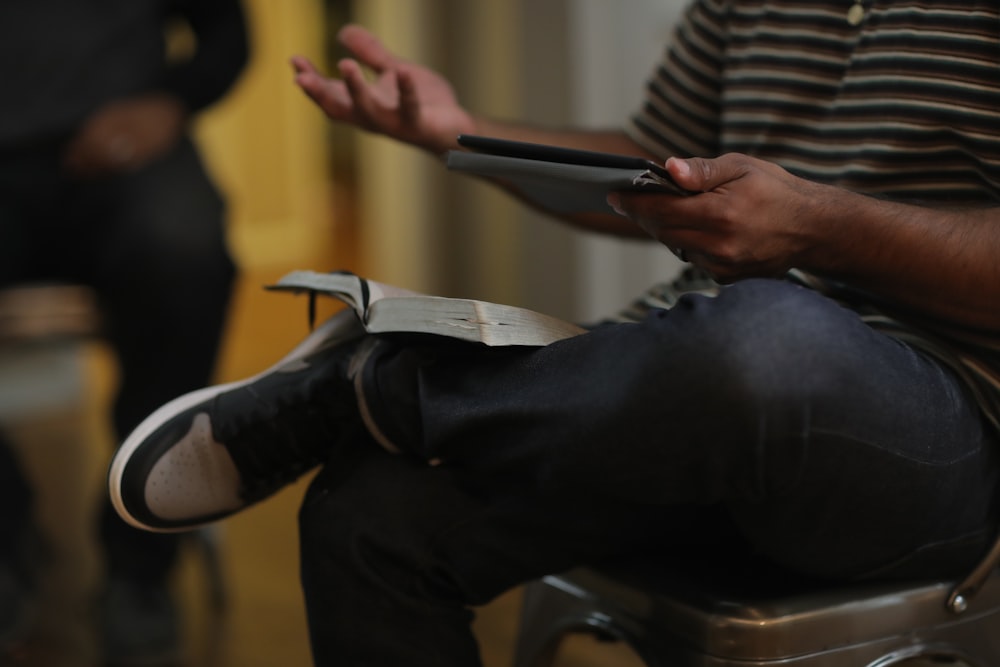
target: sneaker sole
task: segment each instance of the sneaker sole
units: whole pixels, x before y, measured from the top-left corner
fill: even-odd
[[[178,532],[191,530],[211,522],[194,523],[176,528],[166,528],[148,525],[132,515],[124,504],[121,491],[122,479],[125,468],[131,457],[144,441],[164,423],[178,414],[223,392],[253,383],[296,360],[306,357],[331,341],[344,342],[364,335],[364,330],[355,313],[349,309],[336,314],[314,330],[284,357],[266,370],[242,380],[202,388],[180,396],[165,404],[149,415],[133,430],[116,451],[109,467],[108,478],[109,495],[114,509],[125,522],[139,529],[155,532]]]

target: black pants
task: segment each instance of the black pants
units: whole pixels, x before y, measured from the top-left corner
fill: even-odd
[[[833,580],[884,577],[959,576],[972,567],[995,536],[999,438],[953,374],[938,362],[865,326],[856,315],[814,292],[779,281],[751,280],[726,288],[718,298],[690,297],[640,323],[609,326],[541,349],[496,349],[422,340],[388,340],[365,370],[363,389],[375,422],[405,454],[391,455],[365,437],[342,443],[310,487],[300,513],[302,574],[316,663],[325,666],[466,666],[480,663],[469,627],[471,608],[539,575],[614,558],[684,553],[725,542],[790,572]]]
[[[235,268],[226,248],[223,201],[207,174],[193,145],[186,139],[165,157],[140,170],[96,180],[81,181],[68,178],[59,166],[60,146],[39,146],[0,154],[0,286],[36,281],[65,281],[92,286],[99,297],[107,339],[118,360],[119,385],[113,407],[113,428],[120,439],[157,407],[176,396],[209,384],[227,311]],[[119,519],[107,504],[101,528],[112,573],[161,580],[173,562],[178,537],[136,532]]]

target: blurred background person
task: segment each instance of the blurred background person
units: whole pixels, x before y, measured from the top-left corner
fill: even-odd
[[[4,102],[0,107],[0,287],[54,281],[92,286],[101,307],[102,330],[117,360],[119,381],[111,415],[116,438],[130,431],[146,414],[172,397],[211,381],[236,271],[226,244],[224,200],[207,173],[189,132],[192,117],[221,98],[238,79],[248,60],[247,26],[240,0],[34,0],[0,3],[0,79],[4,85]],[[106,565],[99,595],[101,640],[106,663],[112,665],[167,665],[180,659],[179,614],[166,583],[177,558],[178,537],[138,533],[103,508],[99,531]],[[25,545],[36,531],[28,520],[30,489],[8,455],[0,456],[0,478],[15,480],[0,487],[7,508],[18,508],[17,519],[1,526],[0,578],[0,639],[21,624],[31,585]],[[185,25],[190,40],[180,54],[168,48],[167,34],[174,25]]]

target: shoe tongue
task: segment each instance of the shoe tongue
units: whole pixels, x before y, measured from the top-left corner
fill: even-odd
[[[336,422],[332,414],[332,409],[317,403],[303,400],[284,405],[266,414],[261,414],[251,423],[244,424],[236,437],[220,437],[239,473],[241,484],[239,494],[245,501],[256,500],[293,481],[322,461],[334,438],[332,431]]]
[[[307,355],[294,359],[267,375],[238,389],[218,395],[212,409],[217,441],[225,444],[242,480],[241,495],[259,498],[292,481],[324,460],[346,421],[357,418],[352,383],[347,377],[347,368],[357,343],[330,340]]]

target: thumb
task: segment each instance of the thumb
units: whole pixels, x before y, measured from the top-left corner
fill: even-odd
[[[746,166],[744,162],[730,155],[709,159],[697,157],[684,159],[671,157],[667,160],[666,167],[679,186],[694,192],[705,192],[742,177],[746,172]]]

